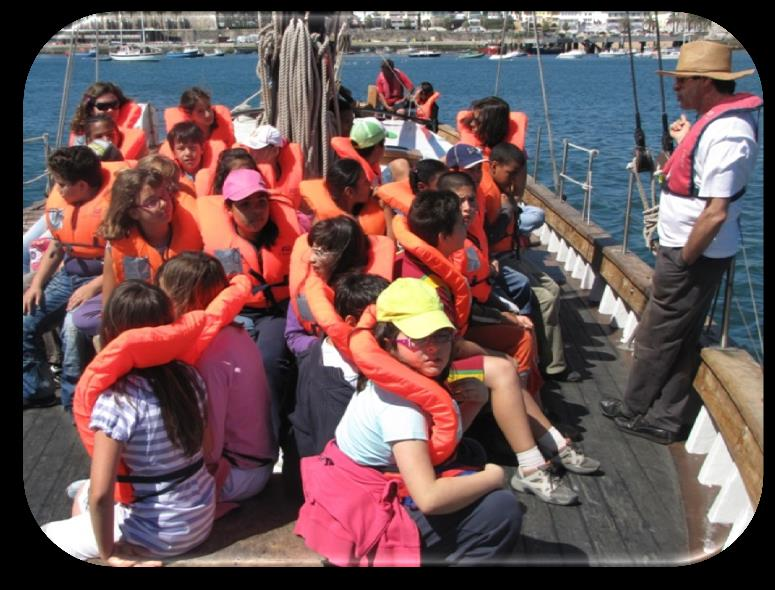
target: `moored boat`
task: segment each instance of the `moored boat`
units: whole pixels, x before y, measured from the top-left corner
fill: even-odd
[[[441,56],[441,52],[434,51],[425,49],[427,50],[420,50],[411,52],[407,54],[407,57],[414,58],[420,58],[437,57]]]
[[[573,49],[568,51],[560,53],[555,57],[558,59],[578,59],[583,58],[587,56],[587,52],[582,49]]]
[[[164,54],[161,48],[152,47],[148,45],[124,45],[117,50],[109,53],[110,59],[117,61],[159,61]]]
[[[171,51],[166,54],[166,58],[193,58],[202,57],[205,55],[198,47],[192,46],[185,46],[179,51]]]
[[[495,54],[489,55],[489,60],[510,60],[519,57],[523,57],[527,55],[525,51],[518,49],[501,54]]]

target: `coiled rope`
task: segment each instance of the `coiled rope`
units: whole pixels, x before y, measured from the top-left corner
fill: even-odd
[[[349,35],[346,19],[340,20],[338,16],[326,17],[324,32],[309,32],[309,12],[303,17],[275,12],[270,23],[259,30],[259,57],[256,72],[260,81],[263,111],[256,124],[272,124],[290,141],[300,144],[305,158],[305,177],[319,177],[327,172],[331,157],[329,142],[332,133],[339,131],[337,96],[343,57],[349,46]]]

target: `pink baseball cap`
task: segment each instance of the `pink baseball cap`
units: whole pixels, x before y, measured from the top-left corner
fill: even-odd
[[[222,192],[224,199],[236,202],[245,199],[258,192],[263,192],[268,193],[268,189],[263,178],[259,172],[249,169],[237,169],[229,173],[224,183]]]

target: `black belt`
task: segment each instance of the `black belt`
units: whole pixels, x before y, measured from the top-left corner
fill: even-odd
[[[117,481],[123,483],[130,483],[134,484],[172,482],[169,486],[167,486],[162,489],[139,497],[135,497],[134,501],[136,502],[167,492],[199,471],[204,464],[204,460],[200,457],[197,461],[181,469],[172,472],[156,475],[149,476],[133,475],[117,475]]]

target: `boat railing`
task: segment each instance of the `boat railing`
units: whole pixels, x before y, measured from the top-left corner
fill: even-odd
[[[728,547],[748,526],[759,503],[763,479],[763,369],[746,350],[713,346],[702,348],[699,370],[692,385],[704,403],[685,443],[686,453],[705,456],[697,476],[700,485],[717,487],[718,491],[705,516],[709,524],[731,525],[723,548]],[[653,269],[635,254],[623,251],[613,237],[597,225],[584,220],[579,211],[530,177],[523,198],[526,203],[544,208],[546,221],[539,234],[541,242],[571,277],[580,281],[579,288],[586,293],[587,300],[613,328],[621,329],[621,348],[631,348],[638,322],[648,299]],[[731,294],[732,275],[726,285],[726,293]],[[710,541],[707,545],[708,553],[715,550]],[[726,307],[732,298],[728,294]]]
[[[600,153],[597,149],[591,149],[571,143],[567,138],[563,140],[563,156],[561,170],[559,174],[559,184],[557,190],[558,194],[565,196],[563,190],[565,180],[579,186],[584,190],[584,198],[582,208],[582,218],[585,218],[587,223],[590,223],[591,209],[592,177],[592,167],[594,158]],[[586,177],[584,181],[580,181],[572,177],[567,174],[568,153],[570,148],[586,153],[588,157]]]
[[[43,135],[35,137],[23,139],[23,144],[30,144],[40,142],[43,144],[44,157],[43,161],[47,163],[50,151],[49,135],[45,132]],[[23,185],[31,185],[45,178],[46,180],[46,195],[50,189],[50,178],[47,169],[44,169],[42,173],[32,179],[24,180]]]

